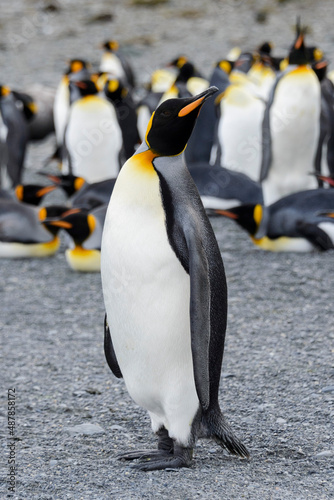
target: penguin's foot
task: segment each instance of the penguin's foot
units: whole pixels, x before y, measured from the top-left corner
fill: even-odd
[[[118,459],[130,460],[139,459],[149,459],[163,457],[173,454],[174,448],[174,441],[168,436],[168,431],[163,427],[156,432],[158,439],[158,450],[143,450],[124,453],[117,456]]]
[[[231,453],[239,456],[243,458],[249,458],[249,453],[247,449],[243,444],[234,434],[231,428],[225,419],[221,411],[218,407],[208,413],[203,415],[202,423],[206,431],[206,437],[211,437],[222,447],[226,449]]]
[[[148,471],[168,469],[175,469],[183,467],[188,467],[191,465],[193,450],[192,448],[186,448],[176,445],[175,444],[173,454],[159,450],[151,452],[150,455],[146,456],[144,461],[131,465],[131,469],[132,468],[143,471]]]
[[[170,455],[166,452],[163,452],[159,450],[136,450],[138,451],[129,452],[125,452],[127,453],[117,455],[117,459],[122,460],[126,460],[145,459],[150,459],[162,456],[165,456]]]
[[[117,458],[125,460],[132,460],[139,459],[140,463],[132,464],[131,467],[138,470],[147,471],[158,470],[171,468],[189,467],[191,463],[193,450],[192,448],[186,448],[174,443],[173,439],[170,438],[166,429],[163,427],[157,431],[158,439],[158,450],[145,450],[129,452],[118,456]]]

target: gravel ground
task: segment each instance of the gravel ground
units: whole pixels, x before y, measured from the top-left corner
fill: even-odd
[[[232,221],[212,219],[224,259],[229,287],[229,320],[221,390],[221,403],[230,422],[251,452],[250,461],[240,460],[224,453],[211,441],[200,441],[197,446],[192,467],[175,472],[158,471],[147,473],[134,472],[125,464],[114,459],[117,453],[131,448],[155,446],[147,415],[130,400],[123,383],[112,376],[103,357],[103,304],[99,274],[75,274],[67,266],[62,248],[55,257],[44,260],[1,260],[0,304],[2,387],[0,399],[2,457],[0,497],[6,498],[8,465],[7,390],[14,387],[16,391],[15,447],[17,468],[15,499],[153,499],[157,498],[194,499],[329,499],[334,497],[333,394],[334,390],[333,342],[334,336],[333,307],[333,252],[305,254],[272,254],[256,249],[246,235]],[[333,61],[334,39],[331,33],[334,6],[330,1],[310,2],[229,1],[225,2],[173,1],[151,9],[130,6],[130,2],[91,2],[7,0],[1,4],[0,55],[3,82],[21,88],[35,81],[56,86],[67,57],[82,56],[97,64],[99,57],[97,43],[111,36],[122,42],[142,82],[152,69],[182,52],[188,54],[205,72],[235,44],[251,48],[268,38],[276,42],[278,53],[291,42],[291,27],[298,11],[313,30],[308,41],[321,45]],[[27,160],[26,182],[39,179],[34,173],[54,146],[51,138],[42,144],[31,146]],[[95,22],[96,15],[113,14],[112,23]],[[43,11],[44,5],[59,6],[60,11]],[[261,12],[267,22],[255,22]]]

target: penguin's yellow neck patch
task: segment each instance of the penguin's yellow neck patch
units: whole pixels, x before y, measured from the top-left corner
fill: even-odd
[[[301,76],[308,73],[313,73],[313,70],[309,67],[311,66],[305,65],[300,65],[291,72],[291,75],[295,75],[297,76],[301,75]]]
[[[99,250],[91,249],[85,249],[81,246],[77,246],[73,249],[67,249],[65,252],[66,259],[68,264],[74,271],[85,272],[100,272],[100,261],[101,259]]]
[[[156,175],[156,173],[153,166],[153,161],[158,155],[151,150],[150,149],[148,150],[134,155],[131,159],[131,165],[137,170],[141,171],[141,173],[145,173],[149,174]]]

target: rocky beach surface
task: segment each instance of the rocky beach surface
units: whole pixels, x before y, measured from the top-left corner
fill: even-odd
[[[27,500],[181,499],[328,500],[334,497],[334,443],[333,439],[334,389],[333,251],[306,254],[290,253],[274,254],[256,249],[247,235],[229,219],[211,219],[225,263],[229,292],[228,328],[220,392],[221,405],[236,434],[243,440],[251,455],[250,460],[241,460],[225,453],[214,442],[200,440],[196,446],[192,468],[175,471],[136,472],[116,458],[118,452],[156,446],[147,414],[129,398],[123,382],[112,375],[103,356],[103,325],[104,311],[100,275],[96,273],[79,274],[70,270],[65,260],[64,243],[54,258],[0,261],[1,393],[1,474],[0,497]],[[285,53],[294,37],[293,28],[297,14],[312,30],[307,41],[321,47],[330,61],[334,61],[333,2],[249,0],[207,1],[168,1],[146,6],[137,1],[4,0],[1,4],[0,37],[1,83],[22,90],[37,82],[55,88],[69,58],[80,57],[89,60],[97,69],[100,56],[99,44],[110,37],[118,40],[134,67],[139,82],[148,81],[151,72],[182,53],[187,55],[207,77],[215,61],[224,57],[237,44],[244,50],[253,49],[264,40],[273,40],[277,55]],[[36,172],[54,149],[54,137],[29,147],[24,181],[43,182]],[[8,490],[12,470],[8,461],[13,449],[15,458],[15,492]],[[15,425],[8,428],[8,407],[15,408]],[[15,405],[8,405],[9,394],[15,388]],[[62,200],[61,194],[51,193],[47,201]]]

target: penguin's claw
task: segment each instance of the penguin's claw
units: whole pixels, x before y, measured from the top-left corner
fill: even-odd
[[[147,459],[170,456],[169,455],[169,453],[165,453],[160,450],[139,450],[137,451],[129,452],[122,454],[117,455],[116,459],[123,460]]]
[[[135,464],[131,464],[130,468],[143,471],[148,471],[168,469],[177,469],[183,467],[188,467],[191,465],[193,449],[189,448],[178,447],[174,453],[165,452],[160,450],[153,450],[151,451],[147,450],[127,453],[118,456],[119,459],[131,460],[136,459],[142,459],[143,461]]]

